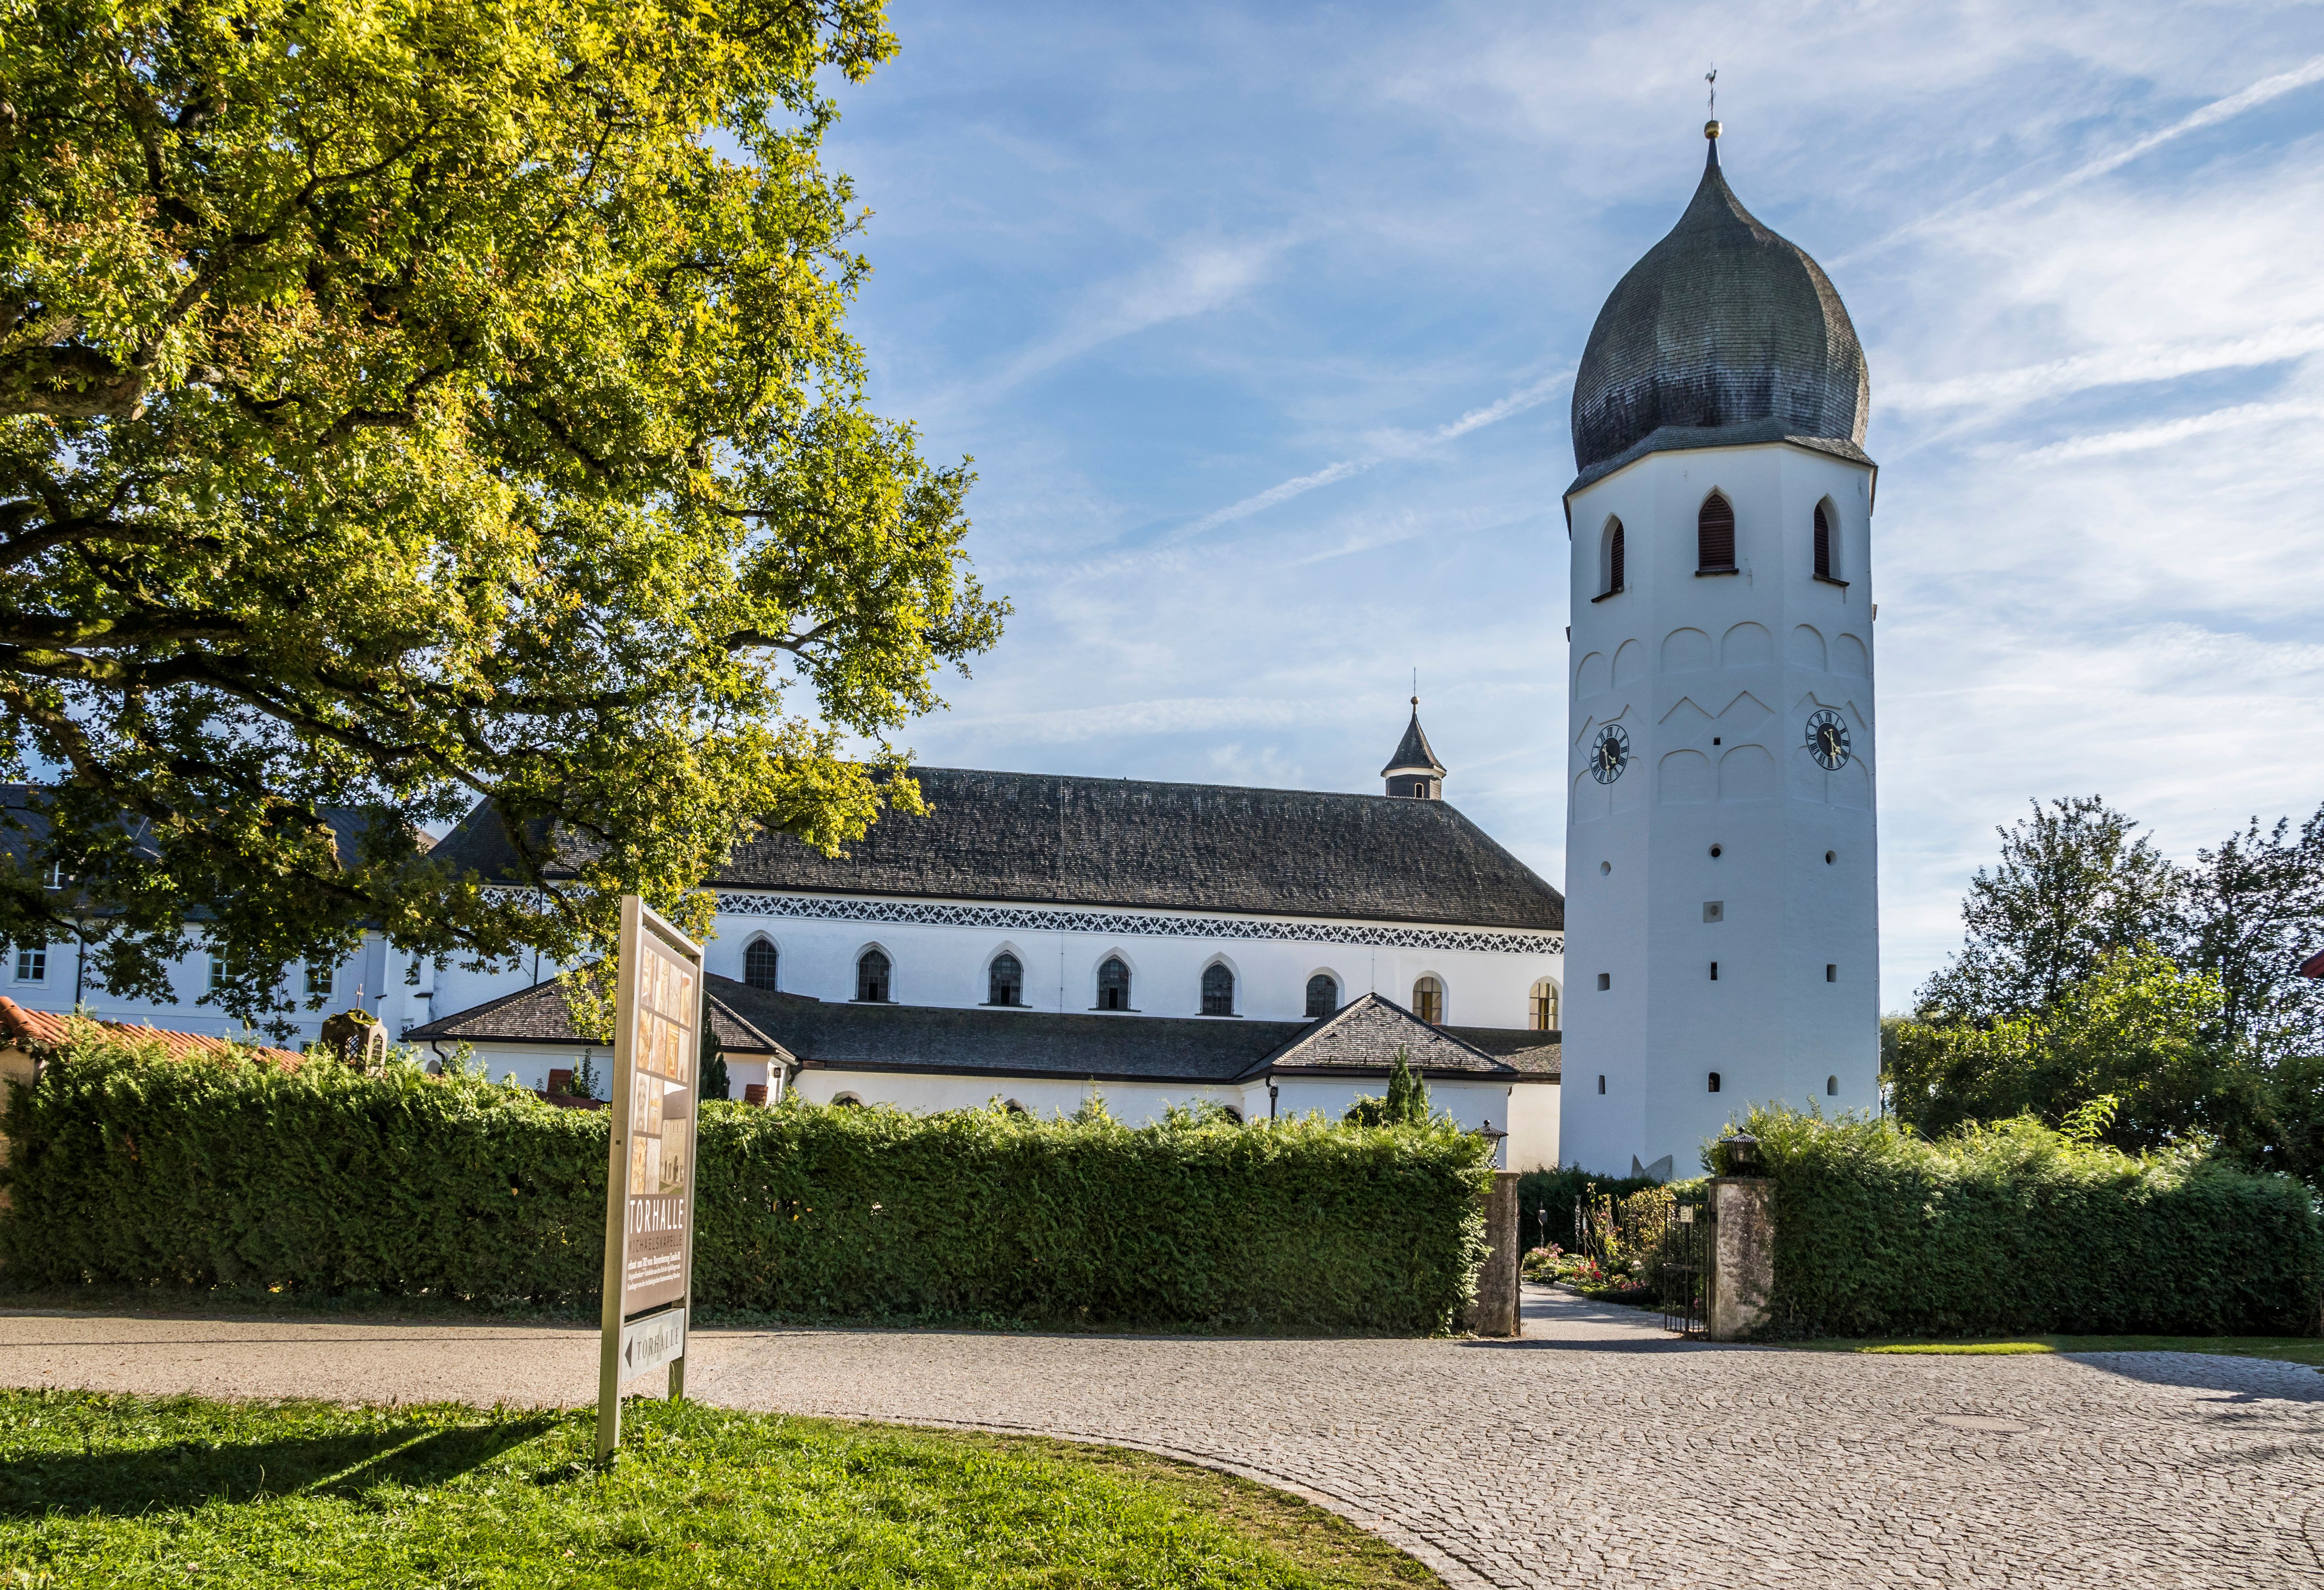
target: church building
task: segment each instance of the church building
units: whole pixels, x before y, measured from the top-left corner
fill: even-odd
[[[1868,372],[1849,315],[1822,269],[1748,213],[1721,174],[1715,120],[1700,187],[1675,226],[1620,280],[1598,317],[1580,362],[1571,411],[1577,475],[1566,492],[1572,602],[1566,887],[1575,957],[1566,1034],[1562,1142],[1566,1160],[1603,1173],[1698,1174],[1700,1148],[1753,1102],[1871,1109],[1878,1100],[1878,966],[1870,527],[1877,469],[1863,449],[1868,414]]]
[[[1248,1119],[1344,1111],[1358,1094],[1379,1095],[1399,1051],[1426,1077],[1433,1104],[1472,1129],[1508,1135],[1504,1163],[1517,1169],[1556,1164],[1564,905],[1559,893],[1442,798],[1446,773],[1420,727],[1416,705],[1375,795],[936,768],[914,769],[930,814],[885,816],[838,859],[775,832],[738,847],[716,878],[716,932],[707,947],[712,1024],[736,1096],[936,1109],[1001,1103],[1044,1117],[1077,1110],[1094,1092],[1125,1122],[1205,1101]],[[587,1056],[603,1075],[604,1045],[571,1028],[554,972],[483,974],[433,969],[429,998],[442,1016],[411,1026],[404,1040],[444,1052],[466,1043],[488,1071],[540,1088]],[[488,880],[515,878],[507,834],[482,807],[431,852]]]

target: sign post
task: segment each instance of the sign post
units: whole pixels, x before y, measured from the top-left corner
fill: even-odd
[[[619,1447],[621,1388],[624,1381],[667,1365],[669,1397],[681,1398],[689,1310],[697,1080],[705,993],[702,949],[633,896],[622,900],[616,964],[617,983],[597,1429],[598,1456],[608,1459]]]

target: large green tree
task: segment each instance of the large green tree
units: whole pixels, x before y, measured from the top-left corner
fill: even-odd
[[[674,909],[754,819],[830,848],[862,832],[884,803],[918,808],[888,735],[934,702],[935,675],[992,643],[1002,614],[964,567],[966,469],[924,463],[911,427],[873,414],[843,316],[862,273],[851,189],[817,158],[833,112],[816,74],[861,79],[894,50],[879,0],[0,0],[0,687],[10,776],[41,783],[0,882],[0,933],[18,942],[83,933],[115,991],[159,992],[167,960],[204,939],[241,970],[217,999],[249,1019],[279,1008],[285,966],[347,949],[367,922],[425,953],[497,958],[526,943],[569,958],[604,942],[613,889],[636,888]],[[508,899],[420,860],[413,835],[484,797],[498,806],[536,878],[559,850],[581,887]],[[333,842],[330,807],[365,813]]]
[[[1965,947],[1918,992],[1918,1006],[1939,1019],[1986,1022],[2046,1009],[2109,955],[2145,942],[2170,942],[2178,920],[2181,877],[2129,818],[2091,795],[2034,803],[2029,817],[1997,832],[2002,842],[1998,863],[1974,875],[1963,908]]]

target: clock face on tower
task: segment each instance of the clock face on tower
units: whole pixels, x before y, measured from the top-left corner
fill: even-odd
[[[1827,770],[1836,770],[1848,763],[1851,755],[1849,731],[1840,715],[1828,708],[1812,713],[1806,723],[1806,745],[1815,760]]]
[[[1600,784],[1610,784],[1621,776],[1630,758],[1630,749],[1627,733],[1618,724],[1609,724],[1602,729],[1594,744],[1591,755],[1591,772]]]

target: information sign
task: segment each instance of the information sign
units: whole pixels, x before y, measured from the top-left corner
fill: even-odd
[[[598,1454],[609,1457],[618,1446],[621,1384],[624,1380],[668,1364],[669,1396],[681,1396],[690,1283],[697,1080],[704,1005],[702,949],[632,896],[622,898],[616,961],[617,982],[598,1418]]]

